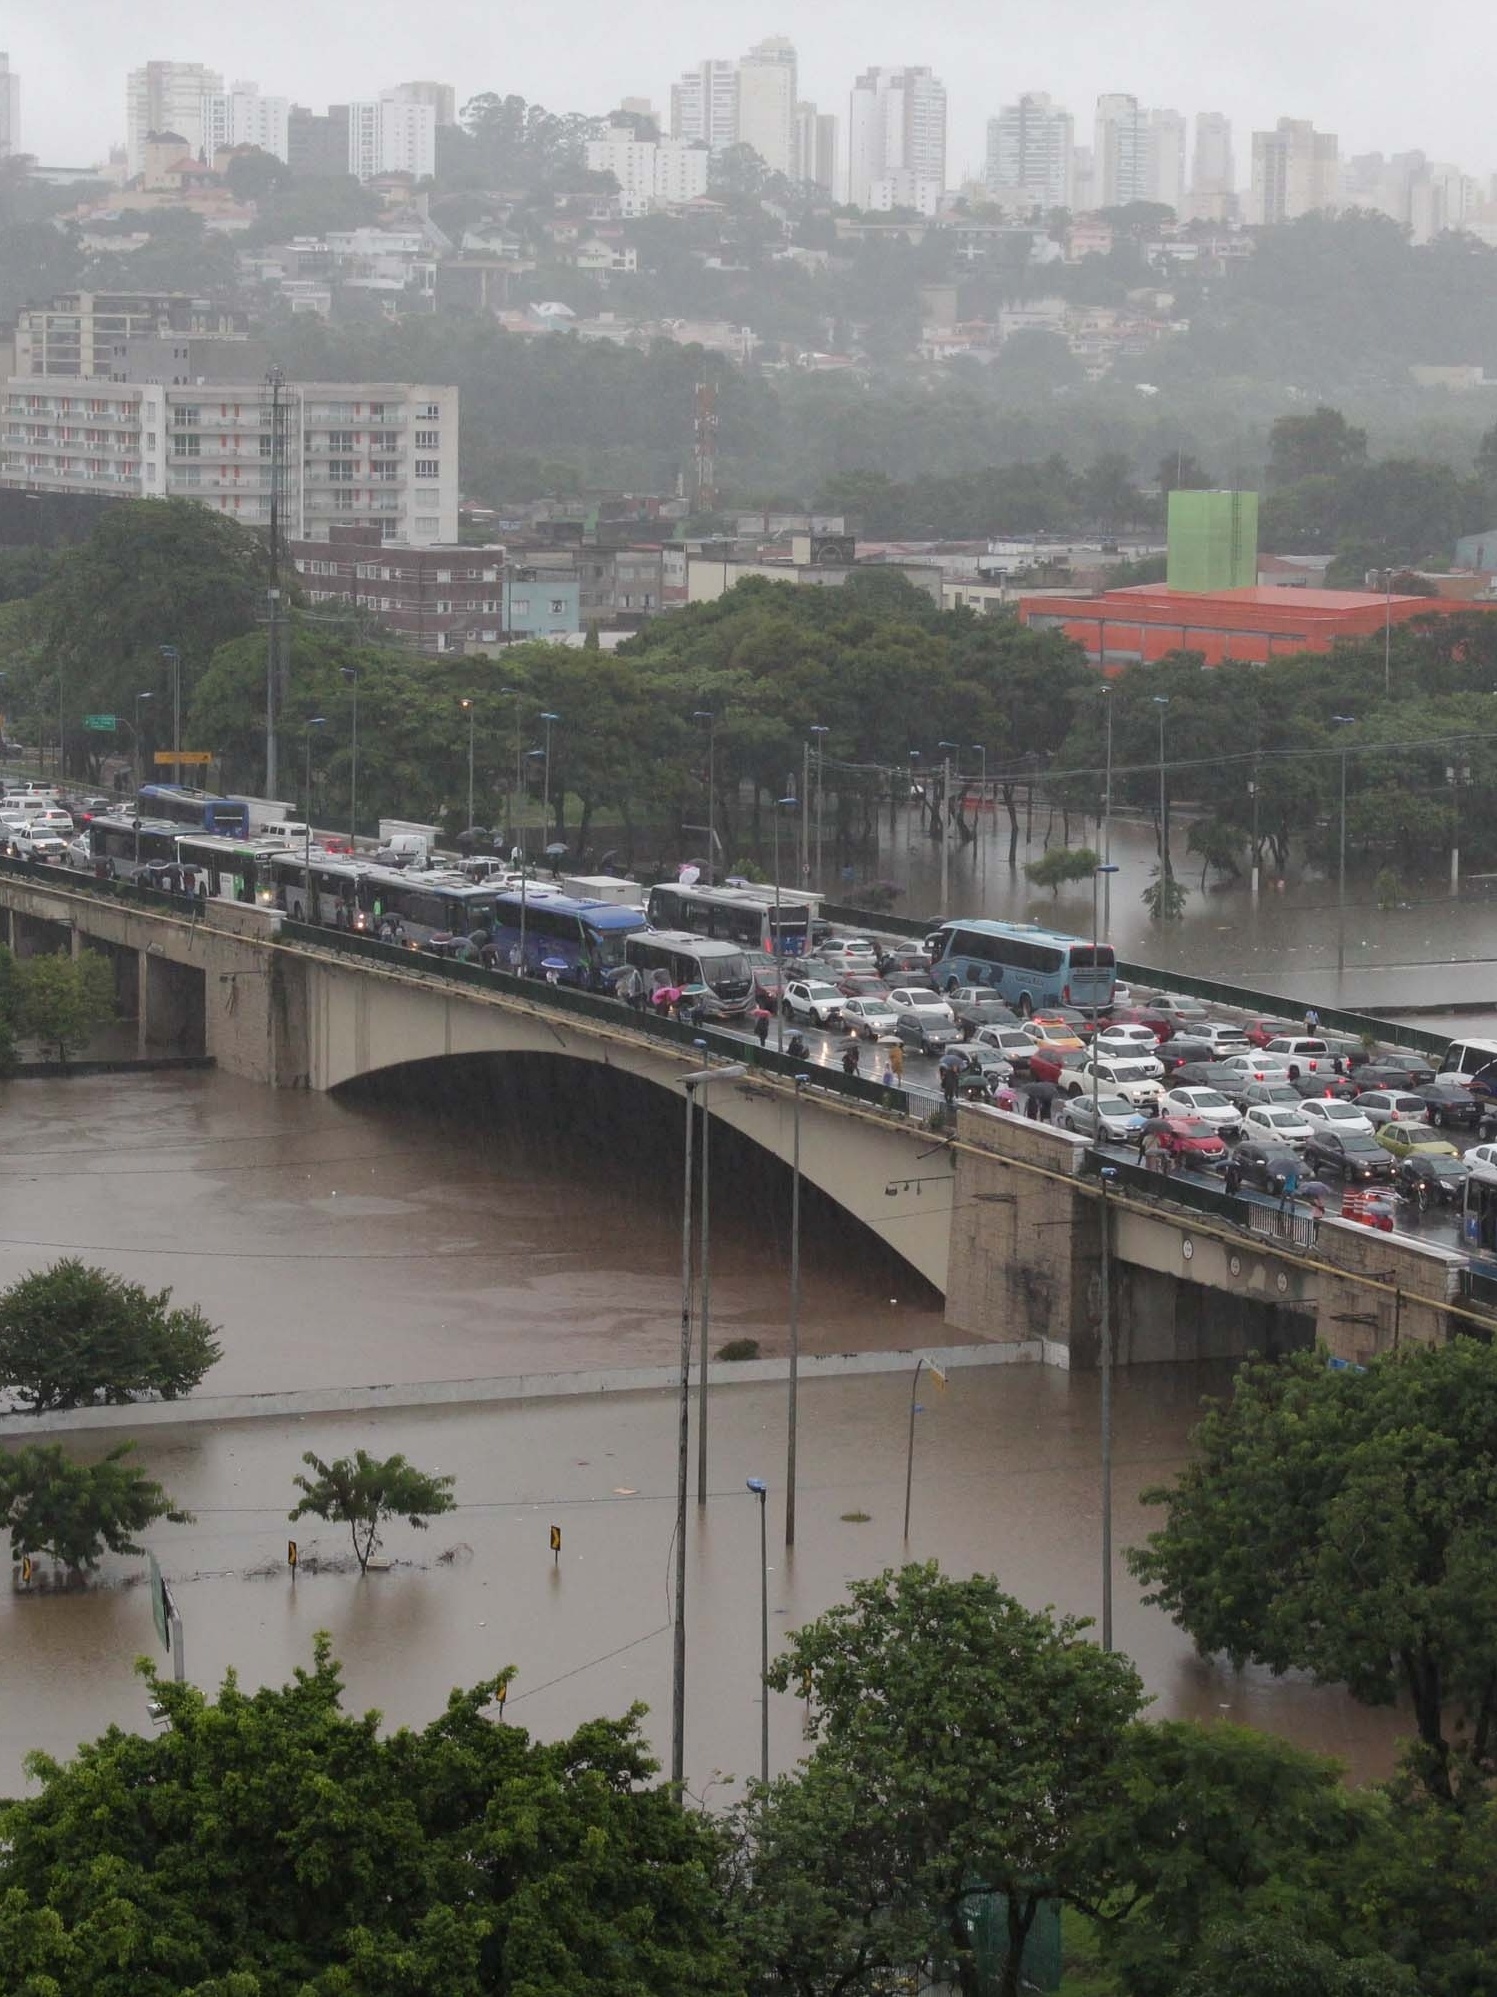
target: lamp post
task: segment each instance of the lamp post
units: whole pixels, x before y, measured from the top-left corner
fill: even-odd
[[[467,826],[470,830],[474,824],[474,764],[476,708],[472,697],[460,700],[460,707],[466,714],[468,722],[467,765]]]
[[[751,1477],[746,1480],[746,1488],[759,1500],[761,1569],[761,1786],[767,1790],[769,1779],[768,1590],[767,1541],[767,1484],[763,1478]]]
[[[916,1416],[922,1409],[916,1398],[921,1370],[928,1370],[942,1388],[946,1383],[946,1375],[943,1369],[922,1354],[918,1359],[912,1381],[908,1433],[906,1486],[904,1512],[903,1537],[908,1541],[911,1504],[913,1455]]]
[[[1385,596],[1385,637],[1384,658],[1385,678],[1384,689],[1385,697],[1389,696],[1391,689],[1391,587],[1393,572],[1392,566],[1387,566],[1384,572]]]
[[[679,1803],[684,1803],[684,1749],[686,1646],[685,1601],[691,1346],[693,1211],[693,1147],[696,1087],[726,1073],[726,1069],[705,1069],[681,1077],[686,1094],[682,1228],[682,1275],[676,1528],[675,1586],[673,1647],[671,1780]],[[730,1064],[740,1074],[746,1072],[741,1064]]]
[[[150,701],[155,697],[152,691],[137,692],[134,702],[134,717],[135,729],[134,758],[136,769],[136,787],[138,792],[143,780],[143,761],[141,753],[141,736],[140,711],[142,703]],[[137,797],[136,808],[138,814],[139,805]]]
[[[706,885],[711,886],[714,882],[717,833],[715,819],[715,712],[707,710],[695,710],[692,718],[699,723],[706,722],[708,733],[707,785],[708,795],[706,869]]]
[[[1159,807],[1161,868],[1160,873],[1161,895],[1165,894],[1171,871],[1171,865],[1168,838],[1165,766],[1165,720],[1170,702],[1168,696],[1152,696],[1153,702],[1158,710],[1159,740]],[[1165,905],[1162,899],[1161,908]]]
[[[1113,707],[1111,683],[1104,681],[1101,690],[1104,703],[1105,725],[1105,768],[1102,860],[1110,865],[1113,791]],[[1104,917],[1107,930],[1110,934],[1110,896],[1111,874],[1104,883]]]
[[[792,1548],[795,1538],[796,1506],[799,1328],[800,1306],[800,1235],[801,1189],[800,1146],[802,1089],[810,1078],[802,1072],[794,1077],[790,1275],[788,1327],[788,1389],[785,1545]]]
[[[774,927],[773,946],[779,969],[780,995],[776,1005],[776,1050],[779,1055],[784,1053],[783,934],[781,923],[780,868],[780,846],[779,839],[780,817],[783,808],[796,806],[799,800],[792,794],[775,799],[773,815],[774,893]]]
[[[1101,938],[1106,932],[1099,929],[1099,888],[1118,868],[1104,862],[1093,869],[1093,908],[1092,939],[1094,976],[1099,969],[1098,960]],[[1099,1096],[1098,1058],[1094,1031],[1090,1054],[1094,1118],[1093,1143],[1099,1143],[1101,1134],[1098,1110]],[[1096,1008],[1094,1018],[1100,1026],[1100,1008]]]
[[[1258,778],[1258,766],[1255,760],[1254,775],[1248,785],[1252,816],[1250,890],[1253,901],[1257,900],[1260,889],[1260,852],[1259,829],[1260,789]]]
[[[170,662],[172,674],[173,723],[174,783],[179,787],[182,781],[181,750],[181,663],[179,647],[173,645],[160,646],[162,656]]]
[[[824,724],[813,724],[809,731],[815,739],[816,772],[815,795],[815,886],[818,894],[825,894],[823,855],[824,746],[828,727]]]
[[[521,741],[521,708],[522,690],[511,685],[500,689],[502,696],[514,698],[515,704],[515,763],[511,818],[512,845],[519,844],[519,808],[523,782],[523,767]]]
[[[1100,1413],[1101,1549],[1102,1573],[1101,1604],[1101,1639],[1104,1652],[1113,1649],[1112,1526],[1112,1344],[1110,1301],[1110,1218],[1108,1202],[1109,1185],[1116,1177],[1116,1167],[1102,1166],[1100,1173],[1100,1321],[1099,1328],[1101,1375]]]
[[[311,717],[304,723],[304,784],[305,806],[304,841],[304,891],[306,907],[303,916],[311,917],[313,913],[310,866],[312,804],[311,781],[311,756],[313,731],[326,725],[325,717]]]
[[[949,888],[949,857],[951,754],[959,745],[942,740],[938,745],[943,752],[943,769],[940,805],[940,845],[941,873],[940,912],[943,920],[948,912]]]
[[[550,830],[549,806],[551,765],[551,730],[561,717],[555,713],[543,711],[539,717],[545,725],[543,788],[543,821],[548,843]]]
[[[700,1319],[700,1355],[699,1360],[697,1502],[704,1506],[707,1499],[707,1450],[710,1301],[710,1111],[707,1086],[704,1081],[702,1099],[700,1264],[702,1299]],[[732,1079],[747,1072],[744,1063],[727,1064],[705,1071],[713,1079]],[[707,1042],[695,1043],[705,1052]]]
[[[1446,780],[1451,785],[1452,807],[1452,840],[1450,864],[1450,894],[1455,897],[1459,893],[1460,867],[1459,800],[1460,787],[1471,782],[1470,762],[1459,757],[1446,767]]]
[[[1345,904],[1347,789],[1347,763],[1349,750],[1343,739],[1340,755],[1338,873],[1337,979],[1344,973],[1345,955]],[[1335,726],[1346,726],[1355,723],[1355,717],[1347,715],[1334,715],[1330,718]]]
[[[518,971],[524,976],[526,961],[526,939],[528,908],[528,886],[526,856],[522,844],[520,858],[520,872],[521,914]],[[522,775],[524,762],[543,758],[547,752],[539,748],[526,752],[521,765]]]
[[[987,804],[986,747],[981,742],[969,745],[971,749],[980,756],[980,770],[979,793],[982,812],[986,814]],[[986,826],[978,842],[978,852],[981,869],[985,875],[985,862],[988,839]]]
[[[358,734],[358,696],[360,672],[358,667],[342,666],[340,670],[342,679],[350,685],[352,702],[351,725],[350,796],[350,851],[356,850],[357,823]]]

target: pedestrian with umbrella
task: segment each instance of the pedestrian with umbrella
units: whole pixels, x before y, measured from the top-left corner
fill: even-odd
[[[955,1106],[959,1078],[966,1066],[964,1058],[952,1048],[940,1057],[938,1065],[938,1080],[948,1109]]]
[[[771,1017],[770,1011],[761,1004],[753,1009],[753,1030],[761,1050],[766,1049]]]

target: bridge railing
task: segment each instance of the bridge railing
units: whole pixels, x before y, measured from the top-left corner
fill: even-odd
[[[573,986],[444,958],[411,947],[286,918],[279,929],[282,940],[403,971],[441,983],[502,993],[554,1011],[624,1028],[663,1043],[742,1061],[751,1068],[787,1079],[806,1074],[810,1085],[826,1093],[906,1117],[910,1101],[904,1088],[889,1089],[868,1078],[798,1060],[707,1025],[695,1026],[646,1011],[634,1011],[618,1000]]]
[[[173,894],[131,882],[102,879],[89,872],[37,861],[0,856],[0,874],[18,877],[52,889],[89,895],[104,902],[131,905],[163,912],[189,913],[202,907],[201,900],[191,895]]]

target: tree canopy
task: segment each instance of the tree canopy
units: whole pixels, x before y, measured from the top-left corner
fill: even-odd
[[[92,1464],[68,1457],[61,1445],[28,1445],[0,1454],[0,1524],[9,1532],[13,1557],[47,1555],[71,1570],[96,1569],[105,1549],[118,1554],[140,1555],[143,1550],[134,1537],[162,1518],[185,1524],[191,1515],[176,1508],[161,1486],[128,1461],[135,1445],[126,1441]]]
[[[171,1289],[154,1294],[107,1271],[65,1257],[50,1268],[27,1275],[0,1295],[0,1386],[12,1391],[21,1407],[41,1413],[99,1404],[126,1405],[146,1394],[173,1401],[194,1388],[221,1353],[215,1330],[197,1307],[171,1308]]]

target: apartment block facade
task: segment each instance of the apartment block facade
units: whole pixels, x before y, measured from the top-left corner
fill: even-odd
[[[1310,121],[1281,118],[1274,130],[1253,133],[1250,221],[1263,225],[1272,225],[1338,206],[1340,190],[1339,150],[1336,135],[1317,132]]]
[[[10,68],[8,55],[0,50],[0,160],[21,151],[21,80]]]
[[[126,88],[126,141],[128,170],[133,177],[143,168],[145,141],[150,133],[175,132],[184,142],[185,150],[195,157],[204,149],[203,111],[204,99],[222,94],[225,87],[221,73],[199,63],[155,59],[128,74]]]
[[[283,161],[289,161],[289,99],[262,95],[255,82],[235,82],[229,91],[204,95],[201,108],[203,149],[210,162],[220,149],[251,145]]]
[[[76,293],[58,295],[46,306],[23,308],[18,314],[15,341],[15,375],[77,379],[108,379],[115,370],[115,353],[121,341],[144,335],[176,335],[192,339],[220,338],[227,341],[246,337],[250,315],[207,299],[172,293]]]
[[[797,168],[796,147],[797,61],[795,48],[786,37],[776,36],[757,43],[738,64],[737,143],[751,147],[771,171],[793,178]]]
[[[985,184],[994,197],[1022,207],[1071,207],[1073,196],[1074,118],[1054,103],[1046,92],[1022,94],[1015,104],[1004,106],[988,124]]]
[[[374,101],[352,102],[346,106],[348,129],[348,154],[346,171],[361,182],[392,172],[408,172],[419,180],[435,175],[436,112],[432,104],[403,101],[391,93]]]
[[[386,538],[378,525],[333,523],[326,539],[294,539],[289,551],[306,596],[312,603],[344,605],[374,618],[411,649],[434,654],[461,652],[468,643],[499,643],[504,627],[505,550],[502,546],[414,545]]]
[[[0,452],[0,486],[45,493],[72,492],[119,498],[184,498],[194,500],[254,528],[269,525],[273,428],[268,401],[260,384],[80,381],[76,378],[29,376],[7,382]],[[326,541],[335,525],[361,526],[416,546],[457,540],[458,391],[455,387],[402,384],[291,384],[284,508],[289,538]]]
[[[600,137],[586,141],[585,158],[589,171],[612,173],[620,189],[621,214],[630,218],[659,208],[699,198],[707,193],[711,154],[705,144],[680,140],[639,140],[632,126],[608,127]]]
[[[848,203],[867,209],[874,184],[905,172],[917,181],[933,184],[938,193],[945,189],[947,110],[945,87],[929,68],[913,67],[898,70],[870,69],[856,80],[850,98],[848,145]]]

